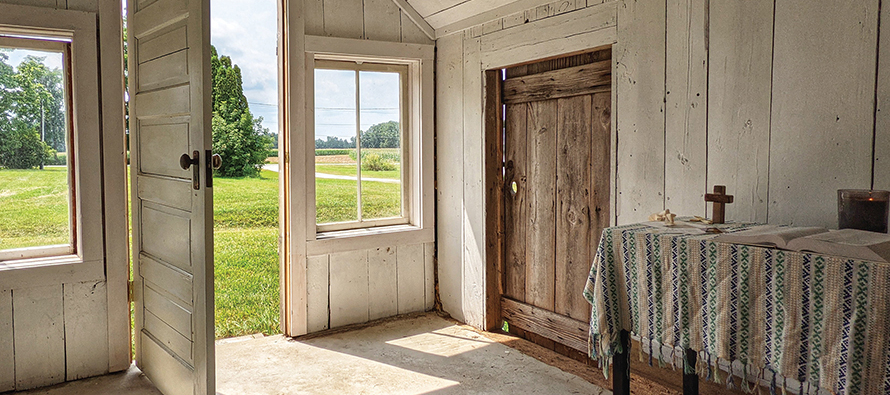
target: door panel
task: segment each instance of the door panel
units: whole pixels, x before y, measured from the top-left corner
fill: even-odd
[[[178,332],[172,327],[155,315],[150,311],[146,310],[144,316],[144,323],[145,333],[150,333],[168,349],[172,350],[177,356],[179,356],[189,363],[193,363],[192,344],[191,340]]]
[[[187,29],[185,25],[167,29],[166,33],[160,33],[153,37],[142,42],[138,59],[140,63],[144,63],[171,53],[180,51],[187,48]]]
[[[214,355],[212,219],[212,190],[206,187],[209,174],[206,164],[211,143],[210,122],[210,95],[209,0],[129,0],[130,117],[133,225],[136,355],[137,365],[164,394],[215,394]],[[199,153],[198,162],[185,170],[180,167],[180,154],[192,156],[194,151]],[[201,182],[192,183],[196,176]]]
[[[187,51],[183,50],[140,64],[139,85],[139,90],[149,90],[154,88],[187,82],[189,77],[188,70]]]
[[[135,115],[138,119],[143,119],[142,117],[170,116],[181,115],[188,115],[190,110],[190,85],[183,85],[181,86],[145,92],[141,94],[141,98],[131,98],[131,114]],[[138,79],[138,74],[130,73],[131,79],[130,85],[134,86],[132,79]],[[134,100],[142,102],[140,106],[134,107],[133,104]]]
[[[143,175],[140,180],[137,192],[143,202],[162,202],[170,207],[182,210],[188,210],[191,205],[192,195],[192,184],[190,180],[175,182],[171,182],[169,178],[154,177]]]
[[[158,207],[148,203],[143,203],[140,208],[141,240],[141,253],[156,257],[162,261],[188,271],[192,271],[190,235],[191,231],[190,220],[189,216],[179,216],[188,213],[184,212],[179,215],[174,215],[161,211]]]
[[[163,284],[167,292],[180,300],[183,304],[192,305],[193,301],[193,276],[182,270],[160,262],[151,258],[145,254],[140,255],[140,274],[148,282],[157,286]]]
[[[191,179],[191,172],[180,167],[179,162],[169,160],[171,152],[188,152],[189,146],[189,132],[188,123],[164,124],[154,125],[143,123],[140,126],[139,157],[140,170],[144,173],[186,179]]]
[[[138,357],[138,363],[145,373],[162,393],[166,395],[192,394],[194,382],[194,371],[188,367],[188,363],[171,357],[166,348],[161,346],[158,341],[151,336],[149,332],[143,331],[138,337],[138,343],[142,344]],[[150,367],[150,371],[158,373],[149,374],[144,367]]]

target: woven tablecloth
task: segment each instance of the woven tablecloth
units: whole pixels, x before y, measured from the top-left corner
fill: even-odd
[[[890,264],[711,241],[713,234],[697,235],[676,234],[674,230],[635,224],[604,229],[583,295],[592,305],[589,356],[607,365],[620,347],[618,337],[621,329],[672,348],[687,348],[701,352],[696,366],[686,366],[687,371],[695,370],[699,375],[720,381],[720,371],[712,367],[720,360],[741,362],[747,376],[791,378],[839,394],[890,394]],[[744,230],[754,224],[719,225],[726,232]],[[746,380],[740,380],[742,389],[750,389]]]

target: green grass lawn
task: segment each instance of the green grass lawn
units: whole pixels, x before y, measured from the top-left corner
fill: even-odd
[[[317,223],[323,223],[353,221],[357,220],[357,194],[356,181],[317,178],[316,183],[316,201]],[[363,219],[394,217],[400,214],[399,210],[401,189],[400,184],[376,182],[363,182],[362,187]]]
[[[215,178],[214,185],[216,338],[258,333],[271,334],[280,333],[279,324],[278,194],[278,173],[264,170],[258,178]],[[64,168],[48,168],[44,170],[0,170],[0,249],[63,243],[67,242],[68,223],[67,204],[67,174]],[[356,203],[356,182],[348,180],[319,179],[317,186],[318,220],[322,223],[355,219]],[[365,219],[399,216],[400,184],[367,182],[362,184]],[[383,175],[374,175],[380,178],[394,178]]]
[[[216,338],[222,338],[256,333],[273,334],[280,333],[279,324],[279,283],[278,230],[277,226],[244,228],[221,227],[215,228],[215,284]]]
[[[214,229],[216,338],[222,338],[256,333],[273,334],[279,333],[279,304],[278,205],[278,172],[262,171],[260,177],[250,178],[214,178]]]
[[[68,206],[68,173],[66,167],[54,167],[43,170],[0,170],[0,249],[6,249],[61,244],[68,244],[70,237]]]
[[[337,175],[349,176],[356,177],[356,164],[322,164],[316,163],[316,172],[319,173]],[[401,173],[399,169],[391,171],[370,171],[364,170],[362,171],[363,177],[372,178],[395,179],[401,179]]]

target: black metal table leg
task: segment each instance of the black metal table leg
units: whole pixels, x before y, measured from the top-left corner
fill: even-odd
[[[684,368],[683,381],[683,395],[699,395],[699,378],[695,373],[693,368],[693,373],[687,373]],[[686,363],[687,363],[694,367],[697,359],[697,352],[690,349],[685,349],[686,357]]]
[[[612,358],[613,387],[612,391],[614,395],[630,395],[630,340],[629,331],[621,330],[619,339],[622,350],[620,353],[616,353]]]

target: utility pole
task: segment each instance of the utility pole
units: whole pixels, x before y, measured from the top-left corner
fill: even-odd
[[[41,142],[45,142],[45,122],[44,107],[44,103],[43,98],[40,99],[41,109]],[[44,170],[45,160],[45,154],[41,153],[41,157],[40,170]]]

